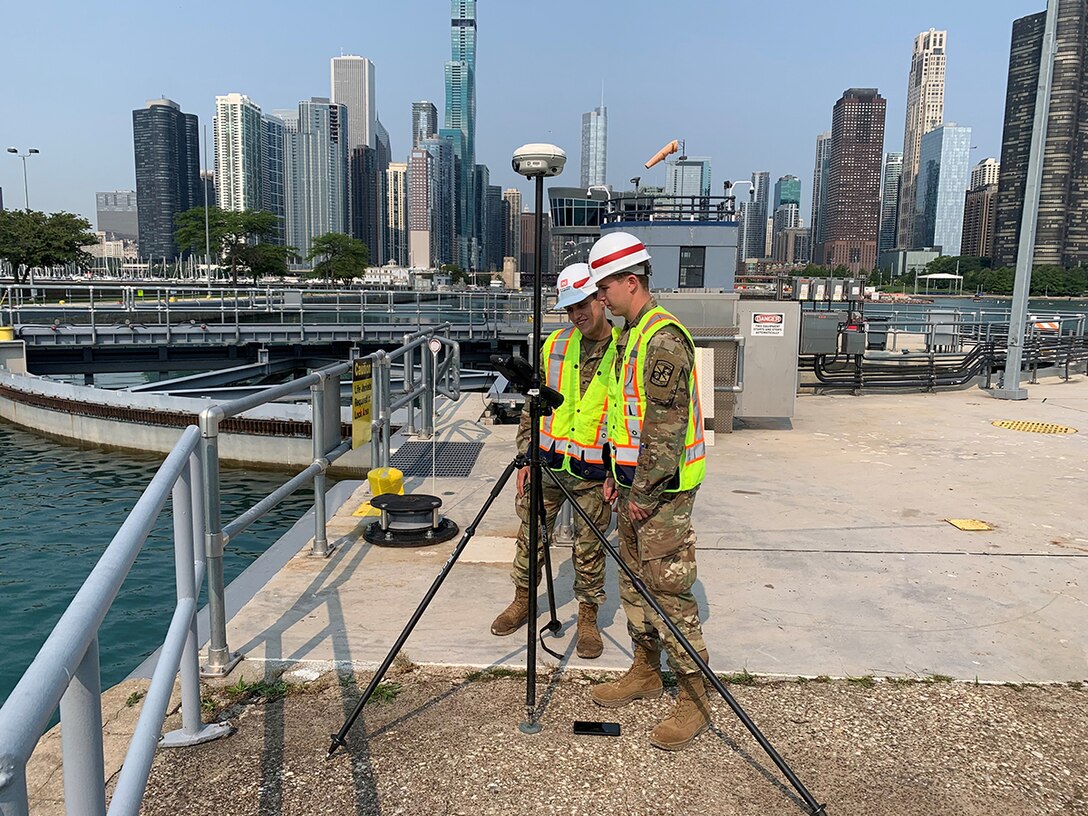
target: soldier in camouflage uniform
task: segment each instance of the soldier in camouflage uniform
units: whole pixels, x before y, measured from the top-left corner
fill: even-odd
[[[542,346],[542,379],[565,395],[564,403],[552,416],[541,419],[541,459],[603,533],[608,529],[612,511],[609,502],[604,501],[602,487],[606,472],[603,456],[607,368],[614,356],[613,333],[584,263],[565,268],[559,278],[557,310],[565,310],[572,326],[554,332]],[[597,609],[604,602],[604,554],[601,542],[575,513],[575,538],[572,556],[575,577],[573,590],[579,603],[576,647],[579,658],[596,658],[603,652],[603,642],[596,622]],[[516,511],[521,522],[511,576],[515,586],[515,599],[492,623],[491,633],[501,636],[512,634],[527,622],[529,581],[529,466],[518,469]],[[546,475],[542,480],[543,507],[542,528],[551,530],[566,497]],[[527,456],[531,439],[529,407],[523,410],[517,438],[518,453]],[[543,564],[543,541],[538,541],[538,566]],[[587,430],[580,436],[573,426],[584,425]]]
[[[649,255],[638,238],[625,233],[610,233],[596,242],[589,259],[602,302],[627,322],[620,333],[609,404],[609,442],[614,478],[606,480],[605,499],[618,500],[620,551],[622,557],[701,657],[708,661],[698,606],[691,589],[696,579],[695,534],[690,522],[696,491],[705,470],[705,454],[691,335],[674,317],[660,308],[648,289]],[[633,666],[619,681],[593,686],[591,698],[602,707],[620,707],[640,698],[659,698],[663,689],[660,667],[662,645],[678,678],[679,692],[674,711],[651,732],[650,743],[668,750],[681,750],[709,726],[710,719],[704,679],[693,661],[620,570],[620,592],[634,648]]]

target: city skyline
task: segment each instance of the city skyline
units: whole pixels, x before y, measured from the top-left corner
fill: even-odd
[[[502,4],[480,4],[481,49],[476,74],[478,115],[476,161],[490,166],[492,182],[529,192],[529,186],[509,169],[509,153],[524,141],[553,140],[574,160],[579,153],[581,100],[607,83],[610,109],[609,183],[622,190],[648,156],[669,138],[685,138],[689,152],[714,158],[716,180],[748,178],[754,168],[769,168],[774,177],[790,174],[807,177],[813,138],[830,125],[826,112],[845,87],[876,86],[889,101],[888,122],[903,121],[905,102],[902,75],[909,68],[911,40],[923,29],[949,30],[951,56],[965,69],[949,71],[945,117],[971,123],[981,155],[998,155],[1012,20],[1041,10],[1042,0],[998,0],[984,18],[924,0],[907,9],[866,12],[867,6],[850,0],[830,15],[796,2],[788,8],[785,42],[805,42],[821,30],[832,31],[839,16],[866,15],[879,22],[873,38],[846,53],[821,55],[821,69],[807,83],[801,106],[773,107],[773,74],[730,96],[730,105],[720,112],[707,110],[698,87],[656,77],[631,84],[616,65],[601,59],[597,68],[539,73],[550,92],[547,105],[522,87],[521,72],[505,70],[511,59],[542,66],[547,55],[567,42],[564,31],[525,45],[519,12]],[[14,8],[8,19],[28,36],[13,39],[0,59],[21,76],[43,65],[34,82],[16,84],[9,93],[15,114],[2,128],[8,142],[43,149],[30,169],[33,204],[46,210],[68,209],[94,218],[94,191],[133,187],[131,143],[125,128],[130,111],[162,92],[196,115],[210,129],[215,95],[245,93],[268,110],[288,107],[301,99],[327,95],[329,60],[341,52],[361,54],[377,67],[376,111],[391,130],[393,160],[408,158],[411,101],[444,98],[443,67],[449,59],[449,23],[444,4],[410,2],[366,15],[397,34],[357,42],[323,29],[315,18],[290,29],[274,27],[273,2],[266,20],[258,20],[260,50],[243,49],[181,73],[159,58],[170,46],[143,34],[151,25],[168,28],[180,47],[186,37],[207,35],[195,22],[203,7],[199,2],[184,17],[171,8],[149,20],[105,4],[92,24],[78,30],[57,27],[56,15],[35,7]],[[87,127],[78,146],[71,143],[71,132],[44,128],[44,102],[66,94],[44,68],[45,52],[97,65],[95,27],[124,34],[135,49],[117,65],[103,65],[98,89],[78,104]],[[706,25],[684,33],[693,40],[682,59],[692,72],[707,60],[697,42],[740,25],[753,32],[781,29],[781,11],[746,9],[731,14],[682,1],[676,11],[697,11]],[[620,25],[619,35],[649,38],[659,25],[649,3],[634,3],[621,20],[603,10],[578,8],[578,14]],[[16,191],[20,185],[18,162],[0,164],[0,185]],[[747,37],[730,40],[730,54],[738,63],[758,53]],[[758,111],[758,127],[739,127],[741,112]],[[885,138],[885,150],[900,150],[894,124]],[[643,173],[643,182],[662,184],[664,172]],[[810,210],[810,186],[802,189],[802,214]],[[577,167],[568,167],[562,182],[576,180]],[[131,71],[132,61],[149,62],[147,70]],[[236,12],[216,8],[227,25]],[[348,4],[332,3],[350,17]]]

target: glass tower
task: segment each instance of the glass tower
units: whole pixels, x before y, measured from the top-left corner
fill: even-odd
[[[344,105],[330,103],[327,98],[313,98],[299,103],[297,120],[289,123],[285,141],[286,221],[288,245],[295,247],[303,258],[308,253],[313,238],[329,232],[348,233],[348,151],[344,126],[347,115]]]
[[[924,135],[921,141],[915,205],[916,241],[920,246],[939,247],[945,255],[958,254],[961,247],[965,197],[968,188],[970,172],[971,129],[950,123],[941,126]]]
[[[903,152],[888,152],[885,157],[882,181],[882,189],[879,234],[878,239],[878,255],[885,252],[895,249],[897,241],[898,215],[899,210],[900,180],[903,167]]]
[[[607,135],[607,108],[602,105],[582,115],[581,148],[581,186],[586,187],[606,184]]]
[[[461,138],[451,140],[458,166],[457,217],[458,261],[463,268],[473,266],[474,249],[479,239],[475,201],[475,142],[476,100],[475,77],[477,32],[475,0],[451,0],[451,59],[445,63],[445,83],[446,101],[443,133],[459,130]]]

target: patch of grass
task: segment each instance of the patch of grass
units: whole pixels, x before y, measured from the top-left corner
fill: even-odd
[[[1012,690],[1019,691],[1023,690],[1023,685],[1012,682],[1004,682],[1002,685],[1007,688],[1014,689]]]
[[[466,682],[490,681],[506,677],[525,677],[527,673],[525,669],[518,669],[503,667],[489,667],[485,669],[471,672],[465,676]]]
[[[935,673],[930,675],[926,678],[926,682],[931,684],[942,683],[950,683],[954,681],[954,677]]]
[[[264,680],[250,682],[240,678],[236,683],[225,688],[226,693],[236,698],[257,699],[263,699],[267,701],[277,700],[290,692],[293,686],[284,681],[269,682]]]
[[[871,688],[876,685],[876,681],[872,674],[856,677],[847,677],[846,679],[849,684],[859,686],[865,688]]]
[[[1084,683],[1080,681],[1069,681],[1067,684],[1068,687],[1075,690],[1080,690],[1084,687]]]
[[[618,676],[606,674],[591,674],[587,673],[583,675],[584,679],[592,685],[596,685],[611,682],[618,678],[616,677]]]
[[[376,701],[381,703],[393,701],[402,692],[402,684],[395,682],[380,682],[369,699],[368,704],[372,703]]]
[[[905,677],[895,677],[890,676],[885,677],[885,681],[895,687],[904,687],[912,685],[918,682],[915,678]]]
[[[757,686],[759,682],[756,676],[750,673],[745,668],[738,672],[727,674],[721,674],[717,676],[722,682],[728,685],[749,686]]]
[[[805,677],[801,676],[797,676],[794,682],[799,685],[804,685],[810,682],[810,678]]]
[[[201,697],[201,709],[206,712],[213,713],[219,710],[219,705],[215,700],[205,697]]]
[[[125,707],[134,707],[145,695],[145,693],[141,691],[133,691],[127,698],[125,702]]]
[[[831,678],[827,675],[820,675],[814,678],[814,682],[823,683],[831,683]]]

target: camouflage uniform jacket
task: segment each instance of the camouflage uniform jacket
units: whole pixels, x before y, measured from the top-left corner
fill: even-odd
[[[600,370],[600,364],[612,340],[611,335],[601,340],[596,341],[590,340],[583,335],[580,342],[580,358],[578,364],[580,392],[584,394],[594,376],[605,378],[605,372]],[[516,441],[518,453],[525,456],[528,452],[531,439],[531,428],[529,411],[527,402],[521,414]]]
[[[694,350],[681,331],[671,325],[657,331],[648,342],[646,359],[642,363],[646,393],[646,403],[641,434],[641,445],[634,479],[627,499],[643,510],[652,511],[663,498],[667,487],[675,475],[684,454],[690,398],[689,377],[694,365]],[[617,341],[616,376],[622,378],[622,368],[627,356],[627,342],[631,331],[648,311],[658,306],[656,299],[652,298],[632,320],[627,321]]]

